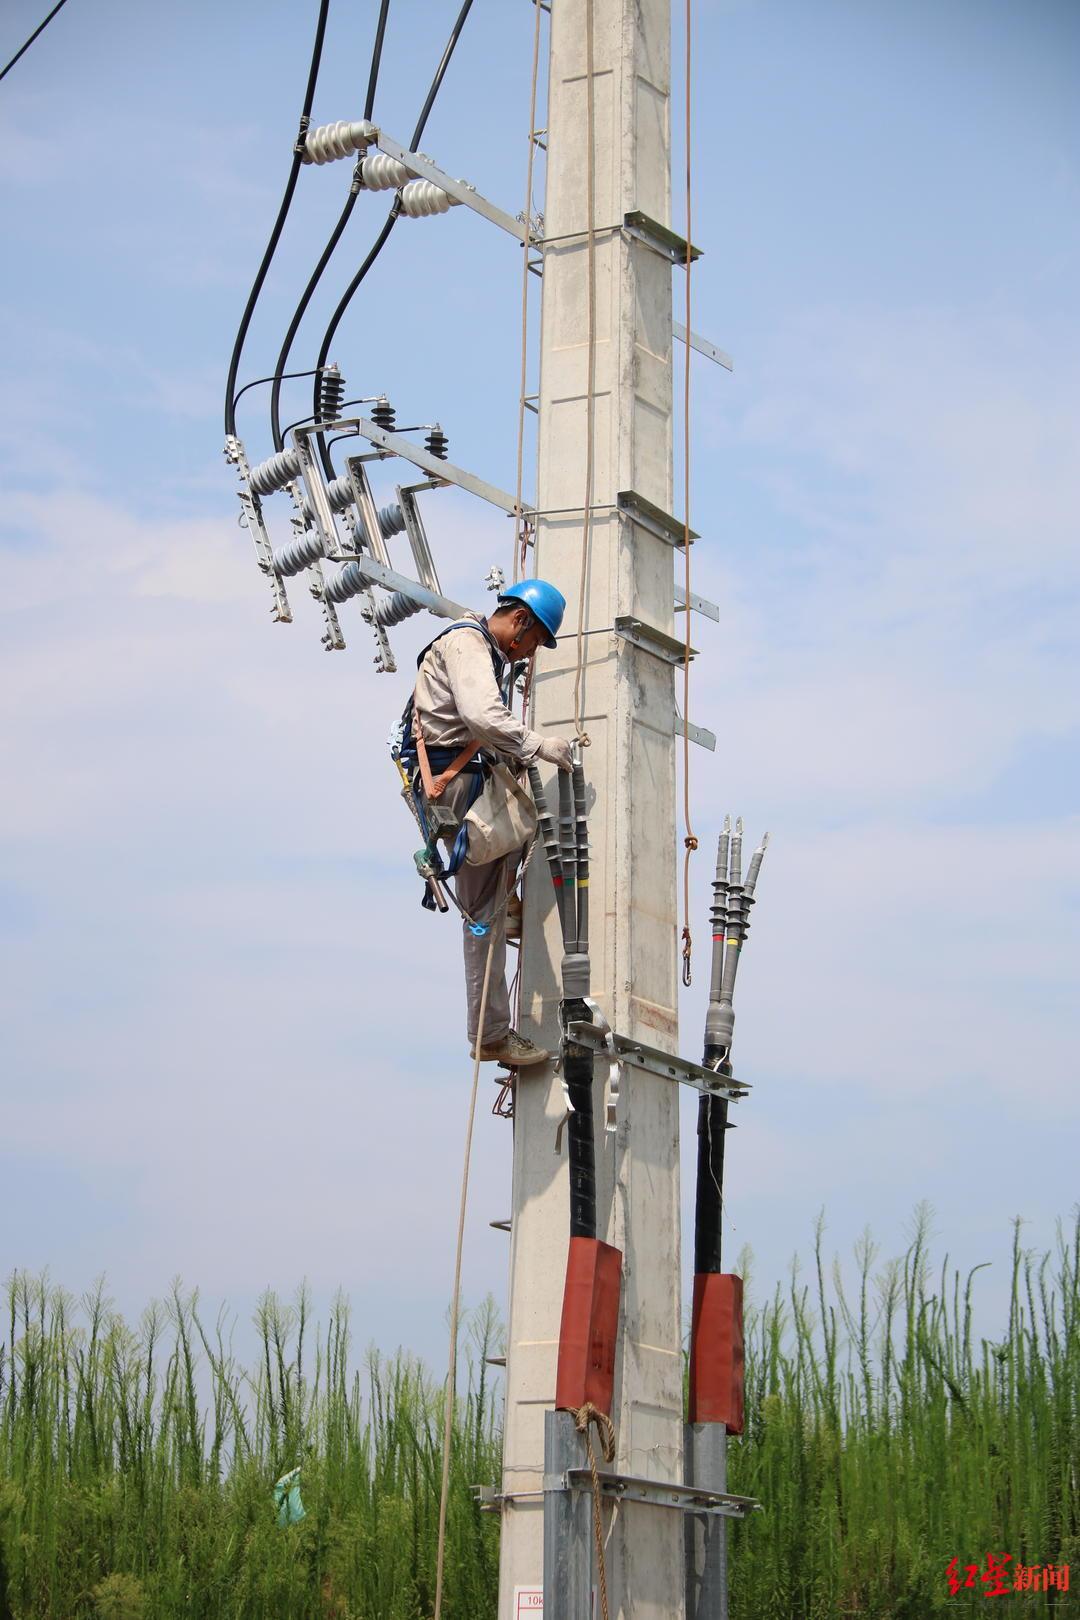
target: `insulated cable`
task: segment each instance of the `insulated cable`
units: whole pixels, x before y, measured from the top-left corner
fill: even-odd
[[[682,964],[682,983],[689,988],[692,978],[692,937],[690,925],[690,858],[699,845],[691,824],[690,801],[690,723],[689,719],[691,606],[690,451],[690,402],[692,218],[691,208],[692,194],[691,136],[692,0],[685,0],[685,196],[686,218],[685,294],[684,419],[684,532],[683,543],[685,567],[685,639],[683,665],[683,812],[684,838]]]
[[[358,163],[344,207],[296,308],[282,344],[276,367],[276,376],[271,397],[271,428],[275,451],[283,449],[284,439],[280,427],[280,383],[296,333],[329,261],[348,222],[360,190]],[[382,0],[376,31],[363,116],[365,122],[371,122],[390,0]]]
[[[21,58],[66,3],[66,0],[57,0],[59,1],[0,72],[0,80],[2,80]]]
[[[279,211],[241,319],[233,349],[226,385],[225,404],[225,427],[228,437],[235,437],[235,403],[234,392],[242,351],[251,319],[286,220],[298,178],[320,64],[330,0],[320,0],[320,4],[315,37],[297,140],[295,144],[292,164]]]
[[[338,327],[352,298],[381,252],[399,216],[401,209],[400,198],[396,196],[386,220],[375,242],[348,286],[332,316],[321,343],[317,367],[321,369],[324,365]],[[410,142],[410,150],[416,150],[474,0],[464,0],[431,84]],[[324,470],[329,478],[334,472],[321,434],[317,441]],[[314,410],[318,410],[317,388],[315,389]]]

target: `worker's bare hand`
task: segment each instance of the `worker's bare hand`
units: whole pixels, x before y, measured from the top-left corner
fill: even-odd
[[[538,751],[539,758],[554,764],[562,771],[570,771],[572,766],[571,743],[569,739],[561,737],[548,737],[543,741]]]

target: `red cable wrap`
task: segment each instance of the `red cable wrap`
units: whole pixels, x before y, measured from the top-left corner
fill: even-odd
[[[743,1279],[735,1274],[698,1273],[694,1280],[689,1377],[689,1403],[688,1420],[691,1424],[713,1422],[725,1424],[729,1433],[742,1434],[744,1425]]]
[[[611,1414],[620,1299],[622,1254],[619,1250],[595,1238],[576,1236],[570,1237],[560,1334],[555,1403],[556,1409],[577,1411],[589,1401],[606,1416]]]

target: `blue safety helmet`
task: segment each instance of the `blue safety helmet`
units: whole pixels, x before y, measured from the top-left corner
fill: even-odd
[[[528,608],[540,625],[548,632],[545,643],[548,648],[554,648],[557,644],[556,638],[562,622],[566,605],[565,598],[558,589],[546,581],[538,578],[529,578],[516,582],[499,595],[498,602],[500,606],[520,603]]]

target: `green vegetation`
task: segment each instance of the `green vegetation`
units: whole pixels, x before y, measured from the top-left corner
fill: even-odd
[[[415,1620],[432,1612],[440,1468],[442,1389],[411,1358],[367,1356],[364,1375],[351,1368],[348,1308],[338,1301],[325,1335],[312,1332],[305,1292],[288,1308],[268,1294],[259,1305],[260,1361],[250,1373],[238,1369],[219,1322],[212,1333],[179,1288],[132,1333],[97,1290],[77,1308],[64,1291],[18,1274],[9,1285],[6,1343],[0,1343],[0,1620]],[[972,1282],[942,1267],[932,1278],[922,1215],[905,1258],[875,1273],[871,1242],[860,1245],[857,1287],[849,1296],[838,1273],[827,1283],[819,1228],[814,1283],[792,1285],[747,1312],[747,1435],[730,1446],[730,1489],[762,1500],[766,1510],[731,1531],[732,1620],[830,1620],[848,1614],[916,1620],[982,1605],[987,1587],[950,1597],[944,1571],[951,1558],[986,1569],[986,1553],[1011,1554],[1015,1565],[1071,1564],[1075,1589],[1008,1596],[1006,1612],[1080,1614],[1080,1219],[1052,1256],[1026,1256],[1014,1239],[1010,1320],[1000,1343],[972,1338]],[[498,1340],[494,1310],[485,1306],[470,1322],[471,1352],[455,1419],[445,1605],[447,1620],[495,1617],[498,1518],[478,1511],[470,1487],[499,1478],[498,1400],[484,1377]],[[305,1519],[279,1528],[273,1483],[299,1462]]]

